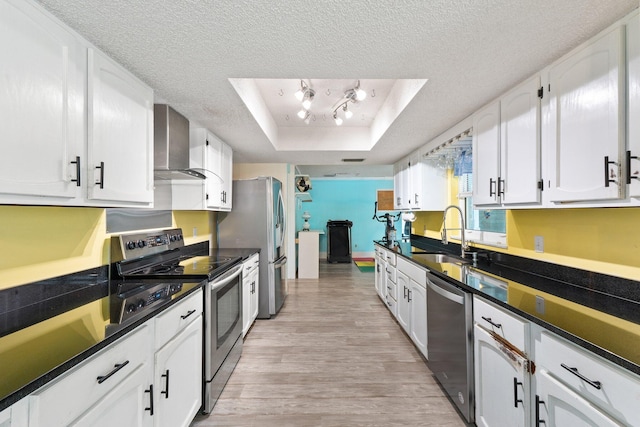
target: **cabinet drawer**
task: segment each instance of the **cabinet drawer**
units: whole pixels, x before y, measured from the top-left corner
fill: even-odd
[[[397,284],[388,280],[386,283],[387,289],[387,296],[392,298],[395,301],[397,301]]]
[[[526,352],[525,344],[528,340],[529,332],[529,323],[514,314],[510,313],[479,297],[474,295],[473,309],[474,315],[474,322],[483,327],[494,332],[502,337],[519,349]]]
[[[150,357],[152,345],[152,334],[151,327],[148,323],[141,326],[115,343],[110,347],[102,350],[29,396],[29,425],[55,427],[67,425],[85,411],[107,395],[122,381],[147,362]]]
[[[426,289],[426,272],[424,268],[420,267],[413,263],[407,261],[401,258],[397,258],[397,269],[405,274],[415,282],[421,286]]]
[[[390,295],[386,295],[385,302],[387,306],[390,311],[394,316],[395,317],[397,317],[397,305],[396,300],[394,300]]]
[[[188,297],[177,303],[172,307],[159,314],[155,319],[155,349],[161,348],[165,344],[195,319],[200,319],[203,312],[203,289],[199,289]]]
[[[396,277],[396,268],[388,264],[386,266],[386,271],[387,279],[395,284],[397,282]]]
[[[548,331],[543,330],[535,343],[536,362],[539,370],[544,370],[584,398],[600,408],[625,425],[640,426],[640,377]]]
[[[397,257],[396,253],[395,253],[391,251],[385,251],[385,257],[388,263],[393,266],[396,266]]]
[[[259,266],[259,254],[256,253],[248,258],[247,260],[243,262],[243,277],[247,277],[251,271]]]

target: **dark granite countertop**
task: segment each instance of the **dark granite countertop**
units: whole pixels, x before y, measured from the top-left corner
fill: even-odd
[[[635,329],[640,323],[640,282],[622,278],[496,252],[475,249],[478,253],[476,263],[434,263],[426,260],[418,252],[438,252],[460,256],[460,244],[443,245],[440,241],[412,234],[410,241],[392,242],[378,241],[374,242],[387,249],[393,250],[400,256],[425,268],[430,272],[472,293],[477,294],[577,344],[582,347],[640,375],[640,345],[620,343],[623,349],[611,348],[611,337],[607,337],[608,327],[603,320],[601,328],[598,319],[611,316]],[[562,316],[553,317],[539,314],[523,301],[522,295],[539,295],[552,295],[555,303],[568,313],[586,312],[585,319],[593,321],[596,327],[588,330],[563,324]],[[503,282],[504,286],[487,286],[487,282]],[[510,298],[510,293],[519,296]],[[481,285],[482,278],[487,278]]]
[[[102,349],[108,346],[154,316],[203,286],[207,281],[182,282],[182,290],[165,303],[141,317],[114,328],[110,321],[110,308],[108,265],[97,268],[14,287],[0,291],[0,411],[28,395]]]

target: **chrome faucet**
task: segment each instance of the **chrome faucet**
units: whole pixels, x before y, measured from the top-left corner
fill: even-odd
[[[452,208],[458,210],[460,216],[461,228],[452,228],[448,230],[460,230],[461,232],[461,255],[464,259],[465,255],[465,251],[469,249],[465,239],[465,229],[464,214],[460,207],[456,205],[450,205],[445,208],[443,216],[443,228],[441,233],[442,239],[442,244],[448,244],[446,221],[447,211]]]

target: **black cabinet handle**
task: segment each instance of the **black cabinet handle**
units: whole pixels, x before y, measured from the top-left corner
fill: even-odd
[[[188,311],[186,315],[182,315],[181,318],[182,320],[183,318],[183,320],[187,318],[196,312],[195,308],[194,310],[192,310]]]
[[[149,393],[150,397],[150,406],[145,408],[145,411],[149,411],[151,416],[155,415],[154,414],[154,409],[153,390],[153,386],[152,383],[149,387],[149,389],[144,391],[145,393]]]
[[[546,403],[537,395],[536,394],[535,401],[535,425],[536,427],[540,425],[541,424],[545,424],[546,426],[546,421],[540,419],[540,404],[544,405]]]
[[[101,190],[102,189],[104,188],[104,162],[100,162],[100,166],[96,166],[96,169],[100,169],[100,177],[99,181],[95,182],[95,185],[99,185]]]
[[[75,162],[74,160],[69,163],[77,165],[76,166],[76,179],[72,179],[71,182],[75,182],[77,187],[81,187],[81,161],[79,156],[76,156]]]
[[[407,294],[407,301],[410,302],[412,301],[411,295],[411,291],[410,289],[406,290],[408,291]]]
[[[497,190],[498,196],[504,196],[504,194],[505,180],[499,177],[497,182],[498,184],[498,192]]]
[[[518,386],[523,384],[522,382],[518,382],[516,377],[513,378],[514,399],[514,407],[516,408],[518,407],[518,403],[523,403],[523,401],[522,399],[518,399]]]
[[[409,290],[405,287],[407,286],[403,286],[404,290],[403,299],[407,299],[408,298],[407,295],[407,290]]]
[[[561,367],[565,369],[573,374],[593,387],[599,390],[602,388],[601,382],[599,381],[595,381],[588,378],[581,374],[576,367],[570,367],[563,363],[561,363]]]
[[[490,177],[489,190],[489,196],[495,196],[496,194],[495,185],[496,187],[496,181],[491,178]]]
[[[165,390],[161,391],[160,395],[161,394],[164,394],[166,399],[170,398],[169,397],[169,385],[170,371],[167,369],[164,374],[161,375],[162,378],[166,378],[165,386]]]
[[[639,156],[633,156],[631,155],[631,151],[627,151],[626,154],[626,160],[627,180],[627,184],[631,184],[631,180],[634,179],[639,179],[639,177],[637,176],[632,176],[631,173],[631,161],[632,159],[637,160]]]
[[[498,328],[502,328],[502,325],[500,324],[494,323],[491,318],[486,317],[482,316],[482,319],[489,323],[494,327]]]
[[[609,157],[605,155],[604,160],[605,184],[605,187],[609,187],[610,182],[611,183],[616,183],[617,185],[617,181],[615,179],[611,179],[611,178],[615,178],[615,174],[611,175],[610,177],[609,170],[609,165],[612,164],[616,165],[615,164],[617,163],[613,161],[609,161]]]
[[[120,370],[130,362],[127,359],[125,362],[118,364],[114,365],[114,369],[105,375],[97,377],[98,384],[102,384],[104,382]]]

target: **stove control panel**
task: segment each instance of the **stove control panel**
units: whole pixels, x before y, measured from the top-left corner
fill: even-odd
[[[111,297],[111,323],[115,323],[120,324],[132,318],[143,315],[146,311],[154,309],[164,301],[170,300],[172,296],[182,290],[182,283],[165,283],[154,285],[143,285],[137,286],[128,284],[128,289],[124,289],[125,284],[122,284],[117,293]]]
[[[180,228],[144,233],[125,234],[112,238],[117,240],[116,248],[119,250],[121,260],[127,260],[160,253],[172,249],[184,246],[184,237]]]

